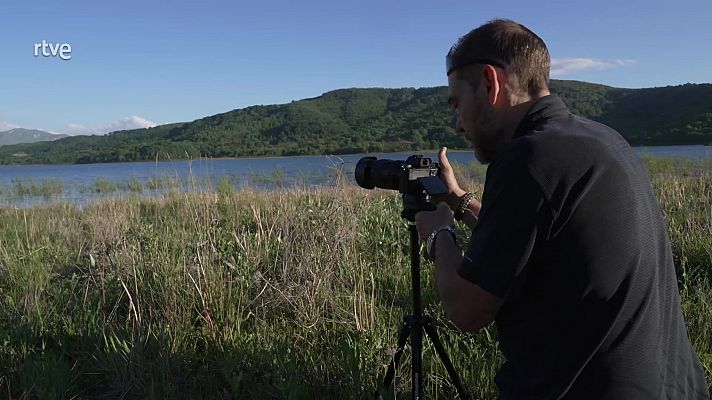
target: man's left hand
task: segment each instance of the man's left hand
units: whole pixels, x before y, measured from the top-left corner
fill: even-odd
[[[418,212],[415,216],[416,227],[421,240],[425,240],[434,230],[444,226],[454,226],[454,221],[453,212],[446,203],[440,203],[435,211],[424,211]]]

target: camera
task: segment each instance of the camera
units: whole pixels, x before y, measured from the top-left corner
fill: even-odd
[[[359,160],[355,169],[355,179],[358,185],[367,189],[372,189],[376,187],[384,189],[397,190],[404,195],[421,196],[434,196],[448,194],[448,189],[439,177],[440,170],[437,163],[433,163],[430,158],[419,155],[411,155],[404,161],[400,160],[378,159],[374,157],[364,157]]]

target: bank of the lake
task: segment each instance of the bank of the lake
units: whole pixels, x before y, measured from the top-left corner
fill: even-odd
[[[365,153],[339,156],[299,156],[293,157],[179,160],[175,161],[55,165],[0,166],[0,206],[29,206],[65,202],[83,205],[99,198],[110,196],[139,195],[143,197],[161,196],[170,191],[189,191],[212,190],[220,186],[240,188],[269,189],[289,187],[303,187],[328,186],[344,180],[353,182],[353,171],[356,163]],[[671,158],[712,165],[712,146],[663,146],[659,147],[639,147],[634,150],[639,156],[657,158]],[[449,151],[449,158],[462,166],[476,164],[472,151]],[[379,153],[367,155],[389,159],[404,159],[411,153]],[[436,160],[437,150],[420,152]],[[484,174],[484,167],[479,170]]]

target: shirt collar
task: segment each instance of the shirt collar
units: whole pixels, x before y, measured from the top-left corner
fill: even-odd
[[[536,127],[545,121],[553,118],[569,116],[570,112],[568,108],[559,97],[558,95],[551,94],[537,99],[531,106],[515,131],[514,138],[525,135],[536,129]]]

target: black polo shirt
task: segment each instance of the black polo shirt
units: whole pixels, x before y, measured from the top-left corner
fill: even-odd
[[[683,319],[671,249],[663,217],[645,167],[620,134],[602,124],[572,115],[557,95],[536,100],[518,128],[514,139],[488,167],[479,219],[459,271],[460,275],[505,301],[496,318],[500,346],[506,360],[496,377],[501,399],[709,399],[709,393],[703,370],[690,344]]]

